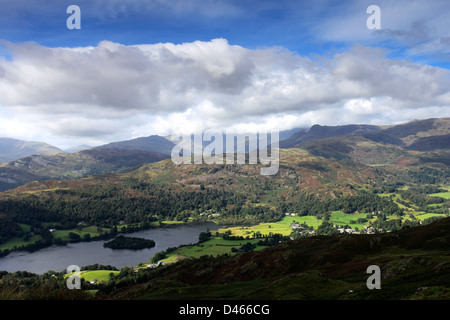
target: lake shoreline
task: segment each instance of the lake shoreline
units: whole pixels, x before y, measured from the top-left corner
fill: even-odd
[[[115,250],[108,248],[104,248],[102,244],[107,241],[107,237],[97,240],[93,238],[88,241],[85,240],[65,243],[64,245],[51,245],[32,252],[21,250],[16,250],[12,251],[7,255],[0,258],[0,269],[9,272],[22,271],[26,271],[34,273],[44,273],[50,270],[58,270],[73,264],[81,266],[89,265],[97,263],[102,265],[127,266],[134,263],[145,262],[152,258],[157,252],[165,250],[169,247],[177,247],[184,244],[193,244],[197,242],[199,234],[207,230],[215,230],[221,227],[214,222],[210,221],[201,222],[197,221],[188,223],[166,224],[133,232],[125,232],[128,234],[139,237],[154,239],[156,246],[150,249],[130,250],[126,249],[120,250]],[[119,232],[115,235],[109,235],[108,238],[113,238],[119,235],[125,235],[125,233]]]
[[[154,229],[161,228],[167,228],[174,227],[182,225],[192,225],[204,223],[217,223],[213,221],[208,220],[206,221],[182,222],[172,223],[167,223],[161,222],[159,225],[147,227],[129,227],[124,230],[122,228],[121,230],[117,229],[117,232],[113,233],[107,233],[97,236],[90,237],[87,239],[80,237],[79,239],[55,241],[53,238],[51,242],[45,242],[38,244],[35,243],[22,246],[16,249],[8,249],[0,250],[0,258],[5,257],[11,253],[16,252],[26,252],[30,253],[35,252],[53,246],[66,246],[71,243],[75,243],[96,241],[100,241],[114,238],[115,237],[120,234],[127,234],[141,231]]]

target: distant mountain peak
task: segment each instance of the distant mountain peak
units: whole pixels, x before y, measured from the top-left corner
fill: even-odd
[[[11,138],[0,138],[0,162],[6,162],[15,160],[24,157],[32,155],[54,155],[60,153],[64,153],[64,151],[56,147],[49,144],[43,142],[33,141],[28,141]]]
[[[93,149],[104,149],[127,150],[137,150],[142,151],[153,152],[165,155],[170,155],[172,150],[174,146],[174,143],[164,137],[156,135],[152,135],[147,137],[141,137],[123,141],[109,143],[101,146],[96,147]]]

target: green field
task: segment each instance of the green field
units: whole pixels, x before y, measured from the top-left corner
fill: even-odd
[[[364,226],[368,224],[368,222],[362,223],[350,223],[351,219],[355,221],[360,218],[366,218],[367,214],[368,213],[365,213],[347,214],[341,211],[335,211],[331,213],[330,221],[334,224],[337,225],[348,225],[352,227],[350,228],[358,228],[359,230],[363,229]]]
[[[100,235],[100,231],[99,233],[97,226],[88,226],[80,229],[76,228],[77,229],[60,230],[56,230],[52,232],[54,239],[60,238],[64,241],[68,241],[70,240],[69,233],[72,232],[79,235],[82,239],[88,233],[91,237],[95,237]],[[110,230],[104,229],[101,231],[106,232]]]
[[[186,222],[180,221],[174,221],[166,220],[161,222],[163,223],[162,224],[171,225],[178,224],[182,224]]]
[[[442,193],[438,193],[430,194],[430,196],[436,197],[440,197],[448,200],[449,198],[450,200],[450,192],[440,192]]]
[[[438,203],[434,204],[429,204],[426,206],[430,207],[434,207],[437,208],[442,206],[442,203]]]
[[[7,242],[0,244],[0,250],[4,250],[6,249],[10,250],[31,244],[33,244],[37,241],[42,239],[43,238],[39,235],[35,235],[31,237],[30,237],[28,241],[23,240],[23,238],[13,238],[8,240]]]
[[[424,213],[426,214],[421,214],[414,216],[418,219],[422,221],[428,218],[435,217],[444,217],[446,216],[442,214],[430,213]]]
[[[252,238],[254,234],[259,233],[264,236],[271,234],[269,233],[277,234],[281,234],[285,236],[289,236],[291,234],[292,230],[289,224],[292,223],[305,223],[309,226],[316,228],[323,222],[314,216],[286,216],[280,221],[268,223],[262,223],[257,225],[251,226],[240,226],[223,228],[218,230],[218,232],[223,233],[226,231],[230,230],[233,236],[237,236],[248,237]]]
[[[379,196],[384,197],[392,197],[393,201],[399,206],[399,208],[406,210],[404,211],[414,214],[417,218],[417,216],[421,216],[425,213],[424,212],[419,210],[421,209],[416,205],[407,200],[402,199],[400,195],[396,193],[382,193],[384,194],[379,194]],[[446,199],[446,200],[450,199],[450,192],[442,192],[440,193],[428,194],[428,196],[436,197],[440,197]],[[434,208],[438,209],[438,208],[442,207],[443,203],[434,203],[432,204],[428,204],[426,205],[430,208]],[[398,201],[400,200],[409,203],[408,207]],[[434,216],[443,216],[438,214],[434,214]]]
[[[287,217],[283,219],[283,222],[286,218],[286,221],[291,221],[288,219],[292,219],[292,222],[296,222],[302,224],[304,223],[311,227],[313,227],[315,230],[321,223],[322,225],[323,220],[322,219],[318,219],[314,216],[298,216],[294,217]]]
[[[188,246],[180,247],[170,254],[165,259],[161,260],[166,263],[170,263],[186,257],[191,258],[198,258],[207,255],[216,256],[224,254],[235,254],[231,251],[233,247],[237,249],[249,242],[255,244],[262,239],[230,240],[225,240],[220,237],[213,237],[212,239],[202,243],[194,245]],[[267,247],[261,246],[257,246],[254,251],[260,250]]]
[[[88,270],[84,271],[81,271],[79,276],[87,281],[95,281],[93,280],[102,281],[108,281],[110,278],[110,274],[112,273],[115,275],[119,274],[120,271],[108,270]],[[74,274],[70,273],[65,275],[65,277],[68,277]]]
[[[292,233],[292,229],[290,226],[291,223],[298,223],[302,224],[304,223],[315,229],[323,223],[323,219],[319,219],[314,216],[286,216],[281,221],[270,223],[263,223],[253,226],[241,226],[219,229],[218,232],[223,233],[228,230],[230,230],[234,236],[253,237],[253,234],[258,232],[262,235],[265,236],[271,233],[276,234],[276,233],[288,236]],[[369,222],[363,223],[350,223],[351,220],[356,220],[360,218],[366,218],[367,214],[365,213],[347,214],[341,211],[335,211],[331,213],[330,222],[336,225],[348,225],[354,228],[362,229]]]

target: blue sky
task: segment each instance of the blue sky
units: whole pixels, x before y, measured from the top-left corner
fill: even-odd
[[[249,48],[280,46],[304,55],[321,55],[347,49],[355,43],[386,47],[393,50],[393,56],[413,59],[449,68],[448,50],[445,55],[440,52],[411,53],[411,46],[419,46],[436,39],[448,37],[450,5],[443,1],[341,1],[257,0],[215,1],[193,0],[157,1],[97,1],[50,0],[45,2],[34,0],[2,0],[0,11],[0,39],[16,42],[34,41],[42,45],[53,47],[65,46],[70,47],[95,45],[104,39],[128,45],[135,44],[165,42],[177,43],[190,42],[198,40],[206,41],[216,38],[225,38],[232,44],[236,44]],[[72,4],[78,5],[82,12],[82,30],[70,30],[66,29],[67,7]],[[366,13],[366,8],[372,4],[377,4],[381,8],[382,30],[375,31],[366,29],[366,20],[371,15]],[[418,31],[413,35],[415,25]]]
[[[59,0],[0,0],[0,64],[0,136],[45,140],[66,147],[79,144],[98,144],[152,134],[169,134],[168,124],[180,127],[187,122],[200,126],[247,128],[278,127],[282,130],[309,126],[315,123],[334,125],[351,122],[378,123],[394,123],[432,116],[449,116],[450,20],[450,4],[447,0],[433,1],[385,0],[351,1],[186,0],[73,1]],[[366,27],[367,7],[374,4],[381,8],[381,30],[370,30]],[[69,30],[66,26],[68,5],[78,5],[81,10],[81,30]],[[121,94],[113,99],[108,88]],[[337,117],[343,110],[347,112],[346,117]],[[186,72],[191,72],[192,78],[185,78]],[[46,87],[45,83],[54,84],[53,89]],[[119,82],[121,75],[129,82]],[[33,119],[40,119],[40,124],[33,123]],[[134,87],[125,88],[135,80]]]

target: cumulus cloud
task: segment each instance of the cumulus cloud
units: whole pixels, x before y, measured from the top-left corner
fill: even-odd
[[[436,114],[424,113],[428,116],[450,116],[441,112],[450,106],[450,70],[388,58],[388,52],[381,49],[358,46],[330,58],[310,59],[280,48],[252,49],[230,44],[225,38],[179,44],[165,43],[138,45],[124,45],[104,40],[96,46],[75,48],[49,48],[35,43],[7,44],[12,59],[0,59],[0,118],[3,123],[0,134],[12,136],[16,121],[23,118],[23,125],[34,131],[36,136],[55,136],[63,143],[63,139],[92,144],[155,134],[165,135],[175,131],[188,131],[194,128],[207,128],[244,130],[251,129],[275,129],[284,130],[316,123],[336,124],[355,121],[368,123],[379,119],[386,120],[382,113],[390,110],[395,117],[433,107]]]

